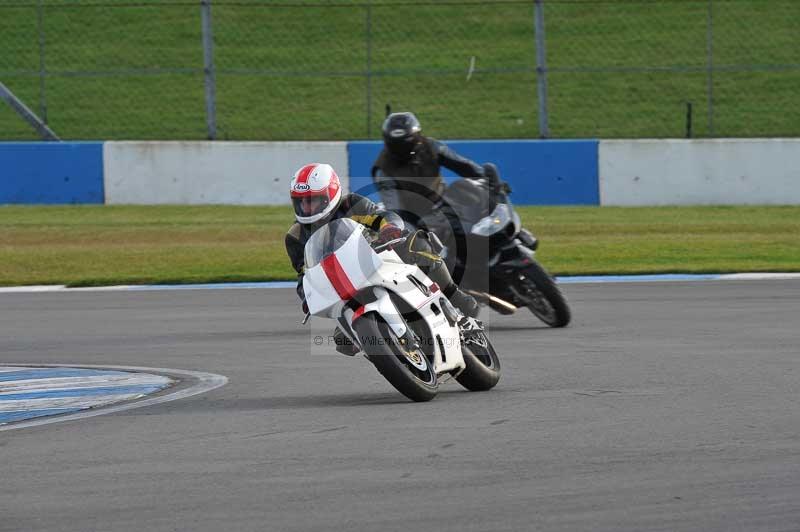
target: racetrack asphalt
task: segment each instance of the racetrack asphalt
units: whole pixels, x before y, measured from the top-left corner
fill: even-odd
[[[573,311],[573,323],[566,329],[548,329],[524,311],[509,317],[484,312],[504,369],[496,390],[471,394],[447,382],[434,402],[415,405],[393,390],[366,360],[330,353],[313,345],[311,329],[302,327],[293,289],[0,294],[0,362],[7,364],[123,365],[208,372],[229,377],[228,385],[194,397],[96,417],[0,432],[0,531],[355,530],[520,531],[784,531],[800,529],[800,333],[800,280],[563,285]]]

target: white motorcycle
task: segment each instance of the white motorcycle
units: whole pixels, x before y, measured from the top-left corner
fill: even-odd
[[[405,264],[391,247],[404,241],[405,237],[373,247],[372,231],[347,217],[332,221],[315,232],[305,246],[305,272],[303,286],[309,313],[303,323],[312,315],[336,320],[341,330],[390,383],[405,396],[415,401],[429,401],[436,396],[440,382],[451,376],[470,391],[487,390],[495,386],[500,377],[500,363],[495,351],[477,320],[466,317],[449,302],[440,289],[415,265]]]

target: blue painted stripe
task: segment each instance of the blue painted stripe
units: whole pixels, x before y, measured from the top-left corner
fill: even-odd
[[[137,393],[140,394],[147,394],[155,392],[165,387],[165,385],[134,385],[130,386],[106,387],[93,387],[58,390],[49,390],[0,395],[0,402],[36,399],[45,398],[55,398],[108,395],[129,394]]]
[[[7,413],[0,412],[0,424],[8,423],[38,417],[77,412],[83,408],[60,408],[58,409],[48,409],[32,410],[17,412],[5,412]]]
[[[557,282],[564,284],[573,283],[635,282],[666,281],[716,280],[723,278],[721,274],[642,274],[644,275],[590,276],[572,276],[556,277]]]
[[[4,373],[0,373],[0,382],[34,379],[39,379],[68,377],[101,376],[129,376],[133,374],[124,372],[69,368],[42,368],[40,369],[34,369]]]
[[[800,275],[800,271],[790,273],[767,273],[759,274],[755,273],[723,274],[652,274],[630,275],[599,275],[577,276],[558,276],[557,281],[565,283],[635,282],[650,281],[677,281],[681,280],[690,281],[713,280],[742,280],[745,275],[751,280],[779,278],[793,278]],[[253,289],[296,288],[296,281],[275,281],[273,282],[236,283],[219,283],[184,285],[171,285],[167,284],[155,285],[113,286],[86,288],[79,288],[53,287],[52,291],[123,291],[132,290],[136,291],[159,290],[204,289],[235,289],[240,288]],[[36,291],[24,286],[0,288],[1,291],[28,293]]]
[[[692,280],[718,280],[725,279],[727,274],[633,274],[631,275],[611,275],[561,276],[557,277],[557,282],[570,283],[632,282]],[[293,281],[277,281],[273,282],[247,283],[218,283],[187,285],[141,285],[124,287],[128,290],[164,290],[187,289],[219,289],[242,288],[267,289],[274,288],[295,288],[297,283]]]

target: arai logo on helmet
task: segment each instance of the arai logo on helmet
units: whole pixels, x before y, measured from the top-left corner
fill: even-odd
[[[298,183],[294,185],[294,190],[299,191],[301,192],[310,190],[311,187],[307,184],[302,183]]]
[[[395,129],[390,131],[390,136],[397,138],[405,136],[408,132],[404,129]]]

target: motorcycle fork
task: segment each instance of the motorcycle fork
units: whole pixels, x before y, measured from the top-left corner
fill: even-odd
[[[500,299],[508,301],[518,307],[517,302],[527,300],[514,287],[518,279],[519,272],[534,260],[534,252],[522,244],[517,238],[501,247],[493,258],[495,262],[489,269],[489,283],[491,295]]]

